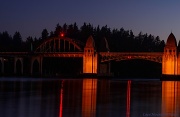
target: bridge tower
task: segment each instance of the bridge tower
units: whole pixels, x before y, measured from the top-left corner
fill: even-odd
[[[95,48],[95,44],[94,40],[92,36],[90,36],[87,40],[84,50],[83,61],[83,73],[97,74],[98,72],[98,67],[97,69],[98,65],[98,55]]]
[[[177,53],[178,53],[177,50],[177,44],[176,39],[173,33],[171,33],[168,38],[166,44],[164,48],[164,52],[162,58],[162,74],[165,75],[176,75],[178,74],[178,70],[177,66],[178,68]]]

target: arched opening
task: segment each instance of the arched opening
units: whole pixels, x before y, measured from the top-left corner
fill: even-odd
[[[16,74],[18,75],[22,75],[22,64],[20,60],[18,59],[16,62]]]
[[[33,62],[33,67],[32,74],[34,75],[38,75],[39,73],[39,63],[37,59]]]
[[[132,59],[130,60],[114,61],[112,61],[111,67],[111,71],[114,72],[115,76],[125,77],[129,77],[134,78],[134,77],[139,78],[143,77],[144,78],[148,78],[146,77],[152,78],[156,78],[161,76],[162,68],[162,67],[161,63],[159,63],[147,60],[139,59]]]

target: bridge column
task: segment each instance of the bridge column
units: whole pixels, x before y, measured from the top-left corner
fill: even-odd
[[[99,67],[100,65],[99,70],[99,75],[110,75],[111,73],[111,61],[107,61],[109,62],[100,63],[100,64]]]
[[[16,57],[14,61],[14,74],[18,73],[17,72],[17,61],[20,60],[21,64],[21,74],[23,74],[23,58]]]
[[[85,48],[84,48],[83,63],[83,73],[97,74],[98,70],[97,71],[98,63],[98,54],[96,53],[94,41],[92,37],[93,36],[90,36],[87,41],[86,44]]]
[[[1,71],[0,71],[3,75],[4,73],[4,58],[2,57],[0,57],[1,64],[0,68],[1,66]]]
[[[40,75],[42,75],[42,69],[43,57],[40,57],[40,63],[39,67]]]

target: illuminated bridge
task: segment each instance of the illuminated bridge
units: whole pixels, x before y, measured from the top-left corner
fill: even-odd
[[[162,63],[162,74],[178,74],[178,65],[180,68],[180,62],[177,62],[179,58],[176,57],[178,56],[177,49],[176,40],[172,32],[168,38],[167,43],[165,47],[165,52],[111,52],[109,48],[107,40],[104,38],[105,45],[106,49],[106,51],[102,52],[97,52],[96,49],[94,40],[92,36],[90,36],[87,40],[86,44],[84,44],[80,41],[61,36],[61,37],[50,38],[46,40],[42,43],[32,52],[0,52],[0,71],[3,75],[6,65],[10,65],[10,64],[7,63],[11,61],[11,65],[13,67],[13,71],[15,75],[18,71],[20,71],[23,75],[25,71],[30,73],[28,74],[32,74],[34,69],[38,69],[40,75],[41,73],[42,75],[43,63],[43,59],[45,58],[52,57],[59,58],[63,57],[68,58],[82,58],[82,62],[83,68],[82,73],[85,74],[110,74],[110,61],[118,61],[125,60],[138,59],[142,59],[160,63]],[[36,67],[34,67],[35,65],[36,63]],[[171,69],[170,71],[167,69]]]

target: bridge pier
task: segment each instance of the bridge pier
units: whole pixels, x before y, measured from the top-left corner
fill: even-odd
[[[0,70],[1,74],[4,74],[4,58],[2,57],[0,57],[1,64],[0,68],[1,66],[1,72]]]
[[[94,40],[93,40],[92,36],[90,36],[87,41],[86,44],[85,48],[84,48],[83,63],[83,73],[86,74],[97,74],[98,72],[98,53],[96,53]]]
[[[86,74],[86,73],[89,74],[96,74],[102,76],[100,75],[105,76],[110,76],[111,74],[111,61],[106,62],[102,63],[101,63],[100,59],[102,58],[98,58],[101,56],[100,53],[96,52],[95,43],[91,35],[87,40],[86,45],[84,49],[83,62],[83,73]],[[105,47],[107,48],[106,50],[108,51],[105,51],[109,53],[109,47]]]
[[[111,73],[111,61],[107,61],[109,62],[100,63],[99,66],[99,75],[110,75]]]
[[[175,36],[171,33],[168,38],[166,44],[164,48],[164,51],[162,59],[162,74],[168,76],[166,75],[171,75],[175,76],[180,75],[179,73],[180,70],[179,65],[180,67],[179,63],[178,59],[179,60],[177,45],[177,44]]]

